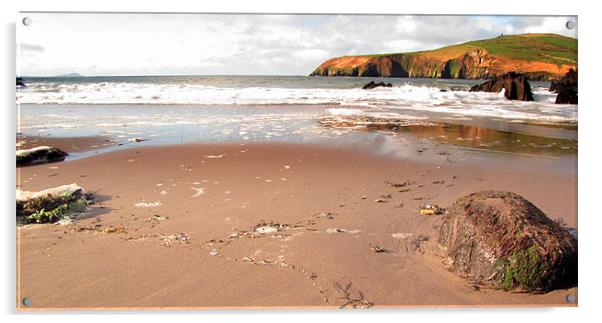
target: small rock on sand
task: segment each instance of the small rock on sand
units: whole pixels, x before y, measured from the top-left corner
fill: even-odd
[[[39,146],[34,148],[16,151],[16,162],[17,166],[21,166],[41,163],[45,163],[61,161],[65,159],[68,154],[65,152],[57,148],[46,146]]]

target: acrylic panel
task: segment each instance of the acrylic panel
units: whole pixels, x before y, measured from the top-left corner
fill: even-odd
[[[458,306],[577,306],[577,16],[261,14],[20,12],[17,23],[16,152],[17,309],[206,309],[293,308],[314,309]]]

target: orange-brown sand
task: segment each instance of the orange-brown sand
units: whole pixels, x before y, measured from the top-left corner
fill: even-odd
[[[478,288],[446,269],[436,242],[441,215],[418,215],[417,208],[425,203],[447,207],[460,196],[485,189],[511,190],[524,196],[553,218],[575,228],[577,219],[576,172],[557,170],[558,158],[506,157],[504,162],[479,161],[418,163],[348,149],[289,144],[199,144],[141,148],[108,153],[78,160],[19,168],[17,181],[24,190],[39,190],[74,182],[95,193],[97,200],[86,217],[70,225],[29,225],[18,228],[17,302],[27,296],[32,300],[32,308],[104,308],[177,307],[210,308],[289,307],[488,306],[566,306],[566,295],[578,293],[575,288],[540,294],[514,293]],[[403,188],[393,188],[386,181],[398,183],[410,180],[413,184]]]

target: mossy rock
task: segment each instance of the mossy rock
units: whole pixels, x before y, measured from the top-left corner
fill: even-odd
[[[86,193],[84,189],[74,184],[69,184],[38,192],[24,192],[18,191],[16,205],[17,215],[17,221],[19,224],[40,223],[53,223],[66,218],[72,218],[75,214],[85,212],[92,197],[90,193]]]
[[[534,292],[545,291],[575,285],[577,281],[577,240],[564,228],[546,216],[541,210],[519,195],[509,192],[483,191],[459,198],[449,210],[440,229],[439,242],[446,251],[451,270],[479,284],[498,289]]]

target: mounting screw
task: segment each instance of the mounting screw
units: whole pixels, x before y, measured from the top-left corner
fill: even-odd
[[[568,294],[566,298],[567,302],[572,303],[574,303],[576,299],[575,295],[573,294]]]
[[[30,26],[32,22],[32,19],[29,17],[24,17],[22,20],[23,25],[28,26]]]
[[[26,297],[24,299],[23,297],[22,303],[23,305],[28,307],[32,305],[32,300],[30,298]]]
[[[575,22],[571,20],[570,20],[566,22],[566,28],[570,30],[574,29],[575,26]]]

